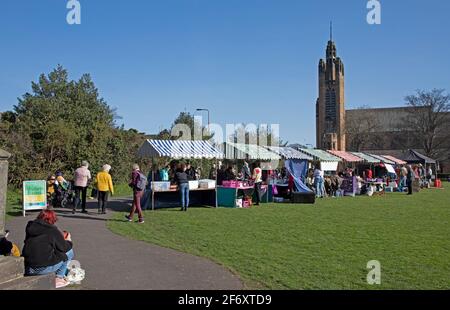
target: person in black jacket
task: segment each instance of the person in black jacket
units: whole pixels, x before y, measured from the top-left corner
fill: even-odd
[[[198,179],[196,177],[196,170],[195,168],[190,165],[192,164],[187,163],[186,165],[186,169],[185,171],[188,177],[188,180],[194,180]]]
[[[218,186],[222,186],[224,180],[226,180],[225,177],[226,177],[225,172],[226,174],[226,166],[224,165],[220,165],[220,169],[217,172],[217,182],[216,182]]]
[[[236,180],[236,174],[234,173],[234,169],[232,165],[230,165],[225,172],[225,180],[228,181]]]
[[[70,233],[62,232],[54,225],[57,220],[55,212],[51,210],[42,210],[35,221],[29,221],[26,227],[26,235],[23,250],[23,256],[25,260],[25,274],[30,276],[35,275],[40,275],[56,273],[55,285],[57,289],[71,284],[65,280],[68,264],[74,257],[73,248]]]
[[[175,180],[178,186],[179,192],[180,190],[181,202],[181,211],[186,211],[189,206],[189,177],[186,171],[186,167],[185,164],[182,164],[175,174]]]

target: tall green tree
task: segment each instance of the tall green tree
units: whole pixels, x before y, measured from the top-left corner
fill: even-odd
[[[82,160],[88,160],[91,164],[92,170],[96,170],[106,163],[111,164],[113,173],[118,180],[124,180],[126,176],[126,171],[136,159],[137,144],[143,140],[143,135],[134,130],[128,131],[123,128],[118,128],[115,123],[116,112],[108,106],[104,99],[100,97],[99,93],[89,74],[84,74],[79,80],[70,80],[67,71],[61,65],[47,75],[42,74],[36,82],[32,82],[32,91],[25,94],[20,98],[13,110],[3,114],[0,129],[0,142],[3,148],[12,153],[10,181],[17,184],[26,179],[44,178],[57,170],[61,170],[67,174],[71,174],[80,164]]]

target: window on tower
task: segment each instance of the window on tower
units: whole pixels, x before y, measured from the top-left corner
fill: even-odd
[[[334,132],[335,130],[337,118],[336,103],[336,93],[334,89],[328,89],[326,93],[325,100],[325,116],[327,127],[327,131],[330,132]]]

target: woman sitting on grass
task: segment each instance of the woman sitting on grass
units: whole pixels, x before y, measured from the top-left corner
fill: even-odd
[[[54,273],[56,274],[55,284],[56,288],[64,287],[70,284],[65,278],[69,262],[74,258],[73,247],[70,233],[64,233],[55,226],[57,219],[55,212],[51,210],[42,210],[36,220],[28,222],[26,229],[26,236],[23,251],[23,256],[25,259],[25,274],[30,276],[35,275],[42,275]]]

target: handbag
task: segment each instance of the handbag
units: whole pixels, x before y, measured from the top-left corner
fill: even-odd
[[[272,185],[272,189],[273,195],[278,195],[278,190],[276,185]]]

